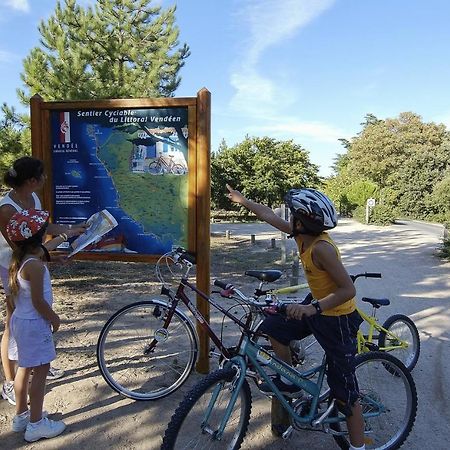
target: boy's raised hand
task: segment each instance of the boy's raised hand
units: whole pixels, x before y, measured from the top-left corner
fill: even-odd
[[[239,191],[235,190],[228,184],[226,184],[226,186],[229,192],[227,195],[227,196],[232,202],[241,204],[244,200],[245,198]]]

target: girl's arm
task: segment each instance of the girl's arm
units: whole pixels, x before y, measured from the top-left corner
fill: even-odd
[[[64,234],[68,235],[68,237],[78,236],[85,231],[87,226],[84,222],[71,225],[67,225],[50,223],[47,228],[47,233],[51,235],[55,235]]]
[[[55,333],[58,330],[60,325],[60,318],[53,310],[49,304],[44,300],[43,293],[43,284],[45,268],[44,264],[41,261],[35,260],[28,262],[22,270],[22,277],[30,282],[31,296],[32,302],[34,307],[42,317],[50,322]]]
[[[264,221],[278,229],[283,232],[288,233],[288,234],[292,232],[292,228],[290,222],[286,221],[274,213],[270,207],[260,204],[248,199],[242,195],[239,191],[235,190],[228,184],[226,186],[229,192],[227,197],[233,202],[240,204],[252,212],[260,219]]]
[[[77,236],[85,230],[85,225],[83,229],[83,227],[73,227],[69,228],[66,226],[55,224],[49,224],[47,231],[49,234],[53,234],[53,232],[49,232],[49,227],[52,230],[58,229],[56,227],[62,228],[63,226],[67,231],[62,231],[56,236],[52,239],[45,242],[44,245],[47,250],[51,251],[57,248],[60,244],[64,242],[68,239],[72,237]]]

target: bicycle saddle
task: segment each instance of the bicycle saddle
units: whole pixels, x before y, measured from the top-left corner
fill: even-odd
[[[386,298],[377,299],[373,298],[362,297],[362,299],[360,299],[364,302],[367,302],[371,304],[376,308],[380,308],[382,306],[386,306],[390,304],[390,300]]]
[[[245,275],[254,277],[261,281],[270,282],[276,281],[277,280],[281,277],[282,273],[281,271],[277,270],[250,270],[245,272]]]

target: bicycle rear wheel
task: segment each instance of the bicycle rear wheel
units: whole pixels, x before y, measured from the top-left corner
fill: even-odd
[[[366,450],[392,450],[398,449],[406,439],[412,428],[417,414],[417,394],[414,382],[410,373],[403,364],[394,357],[383,352],[371,352],[357,355],[355,360],[356,372],[360,394],[360,401],[365,419],[365,428]],[[349,441],[347,436],[334,436],[335,440],[342,449],[349,449]],[[345,426],[343,421],[341,427]],[[339,428],[333,425],[334,429]]]
[[[384,322],[383,327],[394,335],[392,336],[383,331],[380,331],[378,342],[380,350],[388,352],[402,361],[406,368],[410,371],[414,368],[418,360],[420,352],[420,340],[418,331],[413,321],[408,316],[399,314],[390,317]],[[407,347],[401,347],[401,343],[402,341],[407,343]],[[389,350],[389,347],[398,347],[391,350]]]
[[[246,379],[242,385],[221,439],[216,439],[216,433],[229,403],[231,396],[235,389],[233,382],[236,372],[232,367],[213,372],[199,382],[186,396],[176,410],[169,423],[164,435],[161,450],[221,449],[234,450],[239,449],[247,431],[251,409],[251,392]]]
[[[135,400],[154,400],[167,396],[178,388],[186,381],[194,366],[198,352],[197,338],[192,324],[184,314],[176,309],[167,330],[163,326],[169,306],[160,300],[150,300],[135,303],[128,305],[117,312],[107,321],[100,333],[97,345],[97,360],[101,374],[110,387],[120,394]]]

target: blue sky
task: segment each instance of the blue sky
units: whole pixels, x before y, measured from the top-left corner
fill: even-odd
[[[404,111],[417,112],[426,121],[443,122],[450,127],[450,1],[444,0],[178,0],[177,5],[177,22],[181,30],[180,41],[188,43],[192,53],[181,72],[182,82],[176,96],[194,96],[203,86],[212,92],[212,150],[216,149],[223,138],[229,146],[241,141],[247,136],[269,136],[279,139],[292,139],[310,152],[311,161],[319,165],[321,175],[329,175],[335,154],[344,152],[337,138],[350,138],[361,130],[361,123],[368,112],[381,118],[394,117]],[[53,12],[57,0],[0,0],[0,101],[18,106],[15,89],[21,85],[22,60],[38,42],[37,24]],[[79,0],[78,4],[93,4],[93,0]],[[174,1],[161,0],[163,6],[173,5]]]

